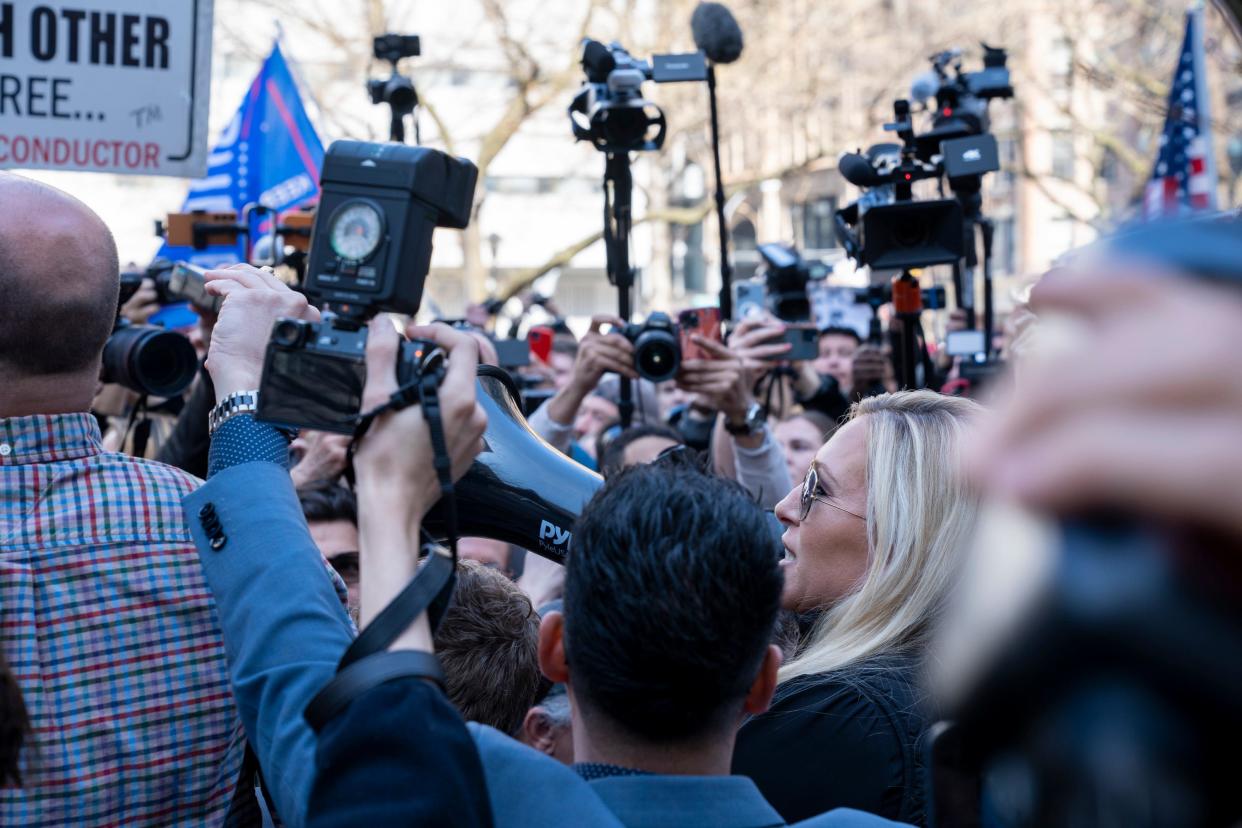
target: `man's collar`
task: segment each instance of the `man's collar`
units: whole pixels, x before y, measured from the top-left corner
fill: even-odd
[[[38,415],[0,419],[0,466],[24,465],[74,460],[99,454],[103,451],[101,434],[95,417],[87,412],[70,414]]]
[[[613,776],[588,782],[591,788],[623,824],[711,825],[717,828],[761,828],[787,825],[781,817],[763,797],[750,778],[739,776],[702,776],[643,775],[639,776]]]

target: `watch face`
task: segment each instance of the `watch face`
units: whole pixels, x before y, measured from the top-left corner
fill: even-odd
[[[355,201],[341,206],[330,219],[329,239],[332,250],[342,259],[354,262],[365,261],[375,252],[383,238],[383,218],[379,210],[369,202]]]

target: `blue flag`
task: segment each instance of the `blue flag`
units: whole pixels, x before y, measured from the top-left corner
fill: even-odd
[[[319,177],[324,155],[323,146],[305,111],[300,94],[277,42],[251,85],[241,105],[220,136],[209,157],[207,176],[192,183],[182,211],[236,211],[240,218],[246,205],[259,204],[281,212],[313,204],[320,195]],[[206,266],[247,260],[245,240],[240,238],[237,245],[211,247],[200,252],[188,247],[164,246],[158,255],[171,260],[188,260]],[[251,245],[271,230],[271,213],[254,216],[251,221]]]

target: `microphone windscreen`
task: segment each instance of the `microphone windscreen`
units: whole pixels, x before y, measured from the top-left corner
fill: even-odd
[[[589,81],[593,83],[605,83],[609,75],[616,65],[615,59],[607,47],[600,42],[588,39],[584,41],[581,63]]]
[[[743,34],[734,16],[723,4],[716,2],[701,2],[694,10],[691,20],[692,33],[697,48],[705,53],[709,60],[717,64],[731,63],[739,58],[743,48]]]
[[[930,70],[916,76],[911,87],[911,100],[919,103],[923,103],[934,97],[940,88],[940,78],[935,72]]]
[[[878,176],[874,168],[865,156],[855,153],[846,153],[841,158],[838,165],[839,172],[851,184],[861,187],[870,187],[879,183]]]

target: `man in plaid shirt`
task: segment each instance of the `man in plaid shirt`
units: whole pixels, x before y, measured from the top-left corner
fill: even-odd
[[[196,478],[166,466],[103,451],[98,426],[88,411],[97,388],[102,350],[114,322],[119,289],[117,251],[107,227],[87,207],[55,189],[12,175],[0,177],[0,408],[0,644],[24,696],[32,724],[21,761],[22,787],[0,788],[0,826],[207,826],[250,821],[256,810],[252,790],[236,790],[246,745],[229,684],[224,648],[214,606],[180,510],[180,500],[198,485]]]

